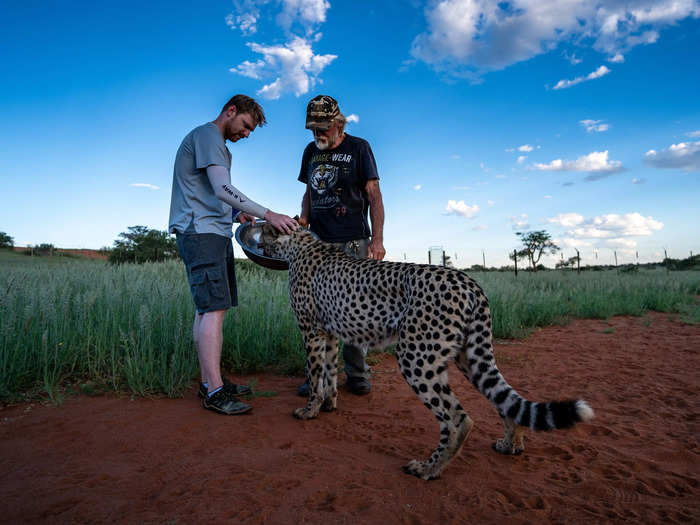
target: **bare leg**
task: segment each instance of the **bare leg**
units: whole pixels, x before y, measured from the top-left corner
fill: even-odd
[[[209,391],[213,390],[223,385],[221,374],[220,366],[223,338],[223,322],[226,314],[226,310],[219,310],[196,315],[193,331],[195,344],[198,355],[202,379],[203,382],[207,382]]]

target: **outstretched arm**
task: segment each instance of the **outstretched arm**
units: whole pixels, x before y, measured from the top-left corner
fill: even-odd
[[[215,193],[219,199],[236,209],[254,216],[262,218],[268,210],[250,199],[231,184],[230,175],[228,171],[224,166],[212,165],[206,168],[208,178]]]
[[[287,234],[296,229],[298,225],[292,218],[286,215],[276,213],[266,208],[251,200],[231,184],[229,172],[224,166],[212,165],[207,167],[207,175],[216,195],[219,199],[246,214],[266,219],[271,224],[279,230]]]
[[[383,236],[384,214],[383,201],[378,179],[372,179],[367,182],[366,189],[368,196],[372,235],[370,243],[368,247],[368,257],[373,259],[382,260],[386,254],[383,244]]]

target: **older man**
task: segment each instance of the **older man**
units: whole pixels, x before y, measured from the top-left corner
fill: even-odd
[[[304,150],[298,180],[307,186],[302,201],[301,225],[307,225],[324,241],[331,243],[353,257],[383,259],[385,255],[383,240],[384,209],[375,159],[368,141],[345,132],[346,118],[340,111],[336,99],[327,95],[319,95],[312,99],[307,106],[306,127],[312,131],[314,139]],[[371,390],[369,368],[366,363],[366,350],[345,343],[343,350],[348,389],[356,395],[368,394]],[[306,396],[309,392],[308,379],[299,389],[299,395]],[[367,217],[369,212],[371,230]]]

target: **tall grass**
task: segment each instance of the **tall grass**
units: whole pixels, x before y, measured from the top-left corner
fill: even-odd
[[[61,264],[52,260],[25,257],[20,260],[2,257],[0,273],[0,399],[13,398],[17,393],[34,389],[54,397],[64,382],[89,380],[113,389],[128,389],[137,394],[165,393],[172,396],[179,394],[199,372],[192,340],[193,306],[183,266],[180,262],[111,266],[103,262],[83,261]],[[304,360],[300,336],[287,301],[286,274],[263,270],[246,262],[237,266],[241,307],[230,311],[225,322],[223,362],[227,368],[248,372],[271,368],[292,373],[303,371]]]
[[[493,319],[493,334],[500,338],[515,338],[525,336],[534,327],[565,323],[570,318],[593,318],[604,319],[616,315],[640,315],[649,310],[665,312],[685,312],[693,309],[694,297],[700,294],[700,272],[674,272],[669,274],[662,270],[641,270],[637,273],[618,273],[614,271],[577,273],[572,271],[522,272],[516,277],[512,274],[496,272],[470,272],[470,276],[480,284],[488,296]]]
[[[162,393],[177,397],[199,372],[191,335],[194,310],[182,263],[176,261],[114,267],[102,262],[62,259],[34,258],[0,253],[0,399],[13,399],[23,392],[42,393],[56,399],[67,382],[77,383],[89,381],[105,388],[131,391],[139,395]],[[640,315],[647,310],[693,312],[694,299],[700,292],[700,273],[690,272],[641,271],[637,274],[618,274],[614,272],[543,272],[531,274],[471,273],[487,293],[492,310],[494,335],[501,338],[520,337],[533,327],[565,322],[570,317],[604,318],[618,314]],[[224,325],[223,366],[238,373],[265,369],[288,373],[302,373],[304,362],[301,338],[288,302],[286,272],[269,271],[245,261],[237,263],[240,306],[230,311]]]

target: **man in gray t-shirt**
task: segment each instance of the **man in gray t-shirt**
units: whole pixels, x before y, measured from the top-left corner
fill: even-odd
[[[169,231],[176,234],[178,249],[185,265],[193,299],[196,307],[193,334],[201,371],[200,395],[205,408],[227,415],[249,412],[252,408],[235,396],[251,393],[249,387],[229,382],[221,376],[220,363],[223,337],[223,322],[227,309],[237,305],[237,300],[233,251],[231,243],[233,220],[241,222],[263,218],[282,232],[289,233],[299,226],[290,216],[276,213],[251,200],[230,183],[231,154],[226,145],[226,140],[236,142],[266,123],[264,112],[258,103],[246,95],[236,95],[226,103],[216,119],[193,130],[184,138],[177,152],[174,168],[169,225]]]

